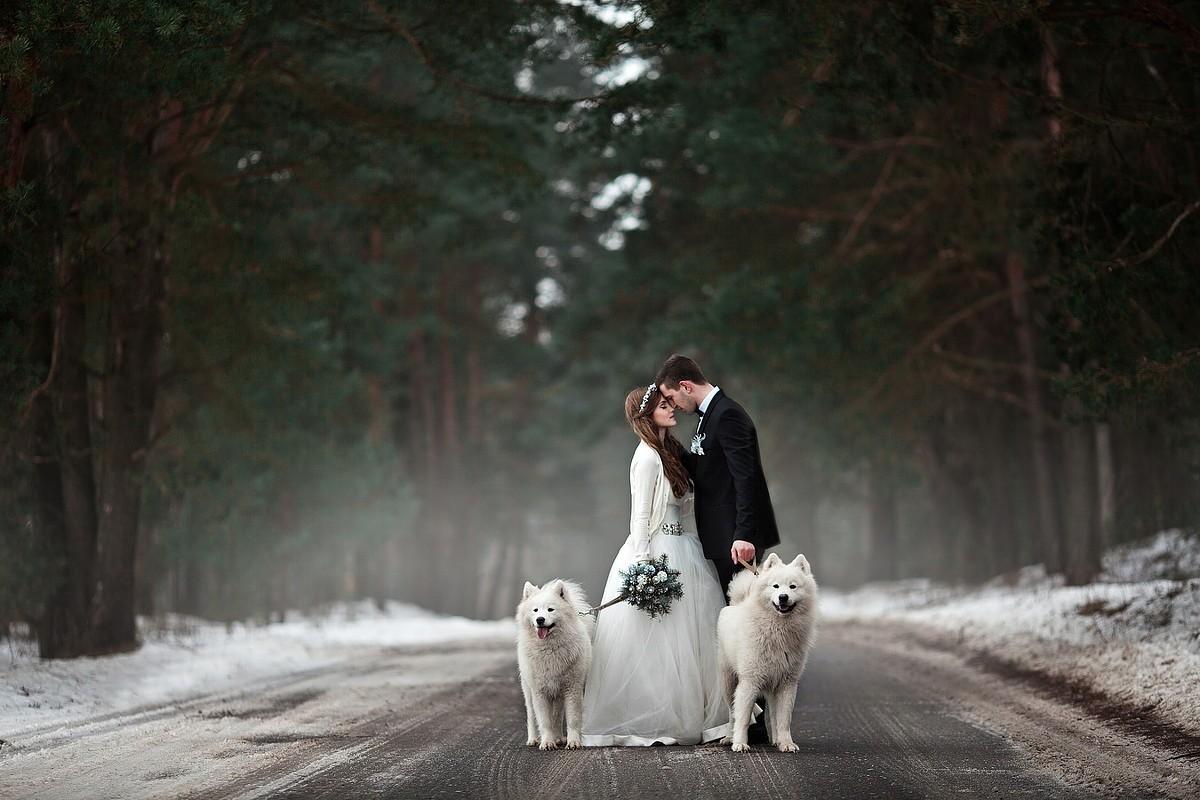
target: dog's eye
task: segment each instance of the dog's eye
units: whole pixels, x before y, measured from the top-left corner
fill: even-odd
[[[536,614],[539,610],[537,607],[533,610]]]
[[[777,589],[780,588],[779,584],[774,584],[773,587]]]
[[[553,608],[549,608],[548,607],[547,612],[553,612],[554,610]]]
[[[790,584],[790,589],[795,589],[797,588],[796,585],[792,584],[791,586]]]

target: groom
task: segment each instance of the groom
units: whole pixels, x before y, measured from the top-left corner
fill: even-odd
[[[734,574],[741,569],[739,561],[751,563],[767,549],[779,543],[778,531],[761,461],[756,430],[747,412],[718,387],[710,384],[695,360],[676,354],[669,357],[659,371],[655,381],[661,392],[676,409],[701,416],[690,450],[695,488],[695,513],[699,535],[705,556],[713,562],[725,593]],[[757,744],[768,743],[764,713],[748,730],[749,742]],[[758,702],[765,708],[765,699]]]
[[[690,449],[694,459],[695,515],[705,556],[713,561],[724,590],[740,567],[739,560],[751,563],[767,549],[779,543],[777,526],[762,466],[755,427],[747,412],[718,387],[710,384],[695,361],[677,354],[669,357],[659,370],[656,381],[662,394],[680,411],[699,414],[700,421]]]

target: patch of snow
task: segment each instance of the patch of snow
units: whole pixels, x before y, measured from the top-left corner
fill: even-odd
[[[823,591],[822,617],[832,622],[893,621],[925,626],[953,636],[967,649],[993,654],[1011,663],[1091,685],[1107,695],[1139,707],[1149,707],[1179,725],[1200,732],[1200,581],[1194,568],[1200,564],[1200,539],[1169,530],[1145,542],[1114,549],[1104,557],[1104,573],[1099,582],[1079,587],[1065,587],[1060,576],[1047,576],[1041,566],[1023,568],[1013,579],[998,579],[978,588],[953,587],[925,580],[870,584],[852,592]]]
[[[1183,580],[1200,577],[1200,536],[1176,529],[1160,532],[1148,542],[1133,543],[1110,550],[1103,559],[1104,572],[1101,579],[1118,582],[1143,581],[1156,579]]]
[[[412,605],[388,602],[381,611],[372,601],[336,605],[314,614],[288,612],[283,622],[265,625],[239,623],[225,624],[171,614],[160,620],[139,619],[142,647],[135,652],[105,657],[42,661],[36,656],[36,645],[28,640],[8,641],[8,648],[0,647],[0,739],[34,729],[221,691],[231,691],[251,682],[330,665],[361,653],[363,648],[378,648],[485,639],[513,639],[513,620],[482,621],[436,614]]]
[[[622,59],[610,68],[602,71],[595,76],[594,81],[605,89],[613,89],[635,81],[651,70],[652,64],[649,60],[635,56]]]
[[[652,27],[653,22],[638,5],[628,4],[613,5],[591,0],[559,0],[562,4],[580,7],[605,24],[616,27],[622,27],[636,22],[639,28],[648,29]]]

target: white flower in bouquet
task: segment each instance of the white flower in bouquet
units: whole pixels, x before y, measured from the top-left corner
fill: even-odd
[[[622,586],[621,595],[612,602],[623,600],[647,613],[653,618],[669,613],[672,602],[683,596],[683,589],[678,577],[680,573],[668,566],[667,556],[663,554],[652,561],[638,563],[621,572]]]

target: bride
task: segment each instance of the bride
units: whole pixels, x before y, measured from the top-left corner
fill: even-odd
[[[655,744],[694,744],[726,736],[728,715],[717,665],[716,623],[724,602],[715,567],[704,557],[693,514],[693,493],[684,460],[691,457],[669,431],[676,423],[673,407],[653,384],[645,389],[635,389],[626,397],[624,414],[641,440],[633,455],[630,473],[632,508],[629,536],[617,554],[607,580],[602,602],[616,597],[620,591],[620,571],[634,563],[667,554],[669,566],[677,570],[685,592],[666,615],[655,619],[624,602],[600,611],[584,698],[582,737],[583,746],[645,746]]]

